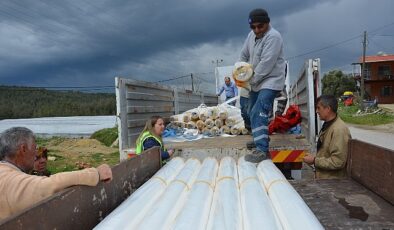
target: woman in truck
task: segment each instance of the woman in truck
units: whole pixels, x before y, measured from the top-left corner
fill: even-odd
[[[160,147],[161,159],[163,161],[167,160],[173,154],[174,150],[172,149],[167,150],[164,146],[162,139],[162,134],[164,130],[165,127],[163,118],[159,116],[152,116],[146,123],[146,124],[143,130],[136,141],[136,154],[139,155],[145,150],[149,149],[153,147],[158,146]]]

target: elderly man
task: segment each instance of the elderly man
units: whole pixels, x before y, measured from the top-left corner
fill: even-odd
[[[272,111],[274,100],[280,91],[284,88],[285,78],[285,64],[283,48],[283,41],[280,33],[273,28],[270,24],[270,19],[266,10],[262,9],[253,9],[249,15],[249,26],[251,30],[248,35],[241,50],[240,61],[247,62],[253,66],[254,74],[250,81],[251,90],[249,94],[249,103],[248,108],[253,137],[253,142],[247,144],[247,146],[256,146],[256,148],[252,153],[245,156],[245,160],[250,162],[257,163],[263,160],[270,158],[269,151],[269,142],[268,129],[269,117]]]
[[[316,111],[320,118],[324,123],[320,131],[317,146],[317,152],[316,156],[308,155],[303,158],[304,162],[310,165],[314,165],[316,170],[316,178],[319,179],[341,178],[346,177],[346,168],[348,148],[348,142],[351,137],[350,131],[346,125],[337,114],[338,103],[335,97],[330,95],[322,95],[317,100]]]
[[[230,100],[230,99],[235,97],[238,96],[238,90],[236,85],[232,82],[231,81],[229,77],[225,77],[224,79],[225,83],[221,88],[217,96],[219,96],[221,95],[223,91],[225,91],[226,101]],[[235,106],[236,102],[237,101],[233,101],[229,103],[228,104]]]
[[[63,189],[75,185],[86,185],[93,186],[97,185],[99,181],[108,181],[112,180],[112,172],[109,166],[104,164],[96,168],[90,168],[79,171],[59,173],[48,177],[43,176],[29,175],[34,166],[35,159],[37,156],[36,144],[33,132],[27,128],[21,127],[14,127],[3,132],[0,137],[0,170],[0,220],[19,212]]]

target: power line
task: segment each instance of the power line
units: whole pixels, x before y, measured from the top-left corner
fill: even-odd
[[[377,34],[373,36],[387,37],[394,37],[394,35],[386,35],[382,34],[382,35]]]
[[[301,54],[285,58],[288,60],[294,59],[300,57],[313,53],[328,49],[336,46],[350,41],[361,37],[363,35],[359,34],[361,35],[354,36],[348,39],[338,42],[332,44],[324,47],[312,50],[309,51]],[[394,22],[387,24],[370,31],[369,34],[371,35],[377,31],[378,31],[384,28],[394,25]]]
[[[317,52],[331,48],[336,46],[350,41],[361,37],[361,33],[360,35],[355,36],[345,40],[329,45],[318,49],[312,50],[309,51],[298,55],[292,56],[285,59],[288,60],[289,60],[304,56],[309,54]]]
[[[184,78],[189,77],[191,76],[189,75],[182,75],[184,76],[175,77],[163,80],[156,81],[159,82],[157,83],[164,82],[175,80]]]
[[[164,82],[171,81],[184,78],[189,77],[190,77],[190,74],[186,75],[185,75],[169,78],[164,80],[160,80],[156,82],[159,83]],[[205,72],[203,73],[191,73],[194,75],[192,76],[199,77],[195,75],[200,75],[211,74],[214,72]]]

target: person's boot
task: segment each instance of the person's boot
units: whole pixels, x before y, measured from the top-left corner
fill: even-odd
[[[248,141],[246,144],[246,146],[248,150],[252,150],[252,149],[256,148],[256,146],[254,142],[255,141]]]
[[[247,161],[253,163],[258,163],[264,160],[269,159],[270,159],[270,154],[268,153],[266,153],[256,149],[257,150],[253,150],[252,153],[245,155],[245,161]]]

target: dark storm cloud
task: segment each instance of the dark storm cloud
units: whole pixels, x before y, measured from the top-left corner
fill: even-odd
[[[114,76],[122,76],[152,81],[162,80],[187,74],[194,73],[206,82],[210,82],[209,73],[213,71],[214,65],[210,62],[217,59],[224,59],[223,65],[231,65],[237,60],[242,43],[249,30],[247,24],[247,16],[250,10],[257,7],[265,7],[269,12],[273,26],[281,32],[286,43],[286,56],[291,57],[349,37],[361,32],[365,27],[372,28],[390,20],[391,15],[371,17],[370,22],[364,25],[365,20],[359,19],[361,10],[368,10],[367,1],[326,1],[322,3],[315,1],[264,1],[263,6],[261,1],[183,1],[179,0],[159,1],[112,1],[108,0],[92,1],[85,0],[77,1],[9,1],[0,1],[0,84],[45,85],[51,86],[66,85],[72,86],[113,85]],[[339,51],[334,54],[328,50],[322,59],[329,66],[346,64],[357,51],[344,47],[342,57],[337,59]],[[297,74],[305,58],[318,57],[321,53],[312,53],[295,59],[291,64],[291,71]],[[354,24],[343,21],[336,22],[333,17],[342,17],[346,20],[358,19]],[[354,7],[355,11],[350,8],[343,12],[338,12],[339,7]],[[375,5],[383,4],[394,5],[388,1],[376,1]],[[179,81],[167,83],[184,84]],[[385,7],[376,7],[385,12]]]

